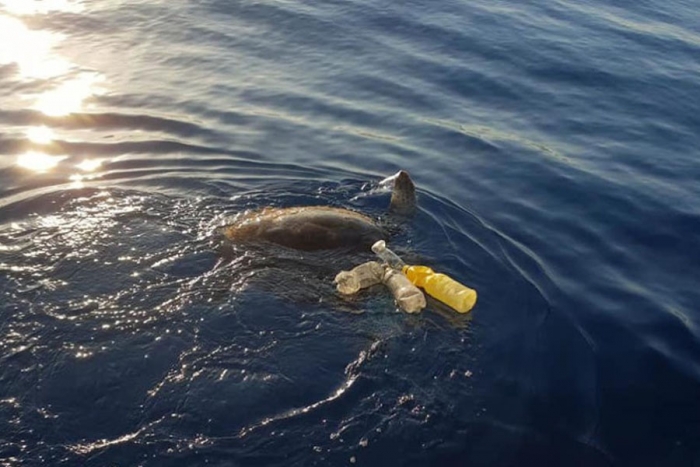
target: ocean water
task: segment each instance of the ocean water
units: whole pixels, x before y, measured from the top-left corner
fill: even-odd
[[[700,124],[700,8],[692,1],[409,1],[405,2],[250,0],[0,0],[0,466],[123,466],[244,465],[700,466]],[[216,230],[242,212],[267,206],[326,205],[350,208],[383,221],[390,194],[378,182],[400,169],[410,172],[418,188],[418,212],[396,230],[389,244],[410,261],[429,265],[479,290],[479,301],[470,315],[459,315],[433,301],[421,315],[402,314],[380,287],[344,300],[334,293],[333,275],[371,257],[371,253],[336,251],[310,253],[225,244]]]

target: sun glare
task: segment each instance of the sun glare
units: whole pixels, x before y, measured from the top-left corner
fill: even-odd
[[[38,127],[31,127],[27,129],[25,133],[28,139],[32,142],[38,144],[45,145],[50,144],[53,140],[55,136],[53,130],[44,126]]]
[[[39,96],[34,108],[49,116],[63,116],[80,111],[83,106],[83,101],[89,97],[100,92],[96,85],[103,80],[103,76],[96,73],[88,73],[86,72],[73,79],[62,84],[56,88]]]
[[[19,15],[42,14],[56,11],[77,13],[83,11],[85,7],[82,3],[71,0],[0,0],[0,4],[8,12]]]
[[[47,79],[59,76],[69,71],[71,66],[69,62],[54,54],[52,49],[64,38],[60,35],[44,31],[30,30],[20,19],[0,15],[0,64],[16,64],[22,77],[29,78]]]
[[[92,172],[99,168],[102,164],[103,163],[99,160],[91,159],[87,159],[82,162],[83,163],[77,164],[77,166],[76,167],[86,172]]]
[[[38,152],[32,151],[19,156],[17,160],[17,165],[24,168],[38,172],[45,172],[49,171],[57,166],[59,162],[67,158],[67,156],[54,156]]]
[[[85,184],[84,183],[84,179],[85,177],[79,174],[75,174],[68,177],[71,182],[70,187],[74,189],[79,189],[84,188]]]

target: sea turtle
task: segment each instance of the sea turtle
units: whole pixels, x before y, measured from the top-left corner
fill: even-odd
[[[269,208],[245,214],[233,224],[223,227],[223,235],[234,242],[265,241],[295,249],[310,251],[345,247],[360,248],[368,248],[376,241],[388,237],[385,229],[368,216],[346,209],[322,206],[302,206],[304,207]],[[400,217],[410,215],[415,207],[415,187],[408,173],[400,170],[393,178],[393,188],[389,210],[391,214]]]

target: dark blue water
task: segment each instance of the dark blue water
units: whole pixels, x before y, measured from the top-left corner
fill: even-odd
[[[410,2],[182,0],[0,0],[0,465],[121,465],[125,466],[242,465],[698,466],[700,462],[700,183],[700,8],[691,1],[472,2],[415,0]],[[418,187],[419,211],[390,241],[403,256],[445,272],[478,290],[480,300],[471,315],[461,316],[433,302],[418,317],[400,313],[384,291],[373,289],[346,300],[336,295],[331,281],[336,272],[370,258],[370,253],[260,251],[220,244],[215,229],[240,212],[261,207],[318,204],[350,208],[383,220],[390,195],[377,182],[400,169],[410,171]]]

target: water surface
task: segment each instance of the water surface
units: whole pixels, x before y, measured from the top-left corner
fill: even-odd
[[[5,465],[585,465],[695,465],[700,459],[700,321],[697,311],[700,250],[699,77],[700,33],[697,7],[690,2],[461,2],[272,1],[0,0],[0,457]],[[417,216],[397,230],[390,244],[404,256],[446,273],[479,290],[479,302],[470,316],[460,316],[434,302],[418,317],[400,313],[381,288],[347,299],[336,296],[331,281],[336,272],[370,258],[370,253],[329,252],[311,253],[221,245],[215,229],[250,208],[316,204],[350,208],[384,221],[390,194],[377,183],[400,168],[410,171],[419,189]]]

